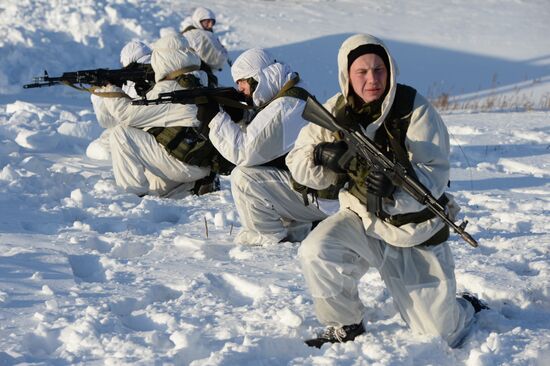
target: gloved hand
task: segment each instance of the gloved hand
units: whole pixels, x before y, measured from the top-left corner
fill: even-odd
[[[396,188],[388,177],[383,173],[379,171],[374,171],[368,174],[366,179],[366,183],[367,191],[376,195],[380,197],[391,197]]]
[[[315,165],[321,165],[326,167],[332,170],[337,173],[345,173],[348,166],[342,166],[340,159],[346,152],[348,149],[346,142],[342,140],[335,142],[324,142],[319,144],[315,146],[313,153],[313,161]]]
[[[216,115],[217,113],[221,111],[221,108],[218,103],[215,102],[211,100],[204,104],[198,104],[197,107],[197,118],[200,122],[208,124]]]

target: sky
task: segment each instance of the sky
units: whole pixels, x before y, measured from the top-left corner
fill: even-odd
[[[550,239],[548,221],[550,194],[550,45],[548,41],[550,9],[546,1],[375,1],[320,0],[155,1],[21,1],[5,0],[0,3],[0,283],[0,365],[329,365],[548,365],[550,360]],[[347,36],[359,32],[371,33],[386,41],[400,69],[399,81],[413,86],[434,101],[449,98],[441,113],[451,135],[451,192],[462,207],[461,218],[469,221],[467,229],[481,244],[475,250],[454,235],[449,239],[455,258],[458,290],[478,294],[492,309],[481,312],[463,347],[451,350],[441,339],[412,333],[399,316],[376,270],[369,271],[360,283],[360,295],[368,310],[365,315],[366,334],[347,344],[328,345],[319,350],[304,346],[303,340],[323,329],[313,314],[312,303],[295,257],[300,244],[287,242],[265,247],[237,246],[232,241],[240,226],[227,178],[222,178],[222,191],[177,200],[129,195],[116,186],[109,160],[98,160],[101,154],[92,143],[101,133],[87,94],[63,86],[24,91],[21,86],[47,70],[51,74],[102,67],[119,68],[119,48],[134,38],[150,43],[170,30],[178,30],[182,20],[201,4],[210,8],[218,15],[215,30],[233,59],[250,47],[266,47],[280,60],[291,64],[319,100],[327,99],[338,91],[336,57],[339,45]],[[228,66],[219,74],[222,85],[233,86]]]

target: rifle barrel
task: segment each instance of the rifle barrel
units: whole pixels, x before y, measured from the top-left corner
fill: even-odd
[[[47,87],[60,84],[60,82],[56,81],[42,81],[44,82],[39,82],[22,85],[24,89],[35,88]]]

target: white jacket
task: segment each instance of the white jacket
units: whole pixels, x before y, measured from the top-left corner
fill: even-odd
[[[201,125],[197,118],[197,109],[196,105],[166,104],[143,106],[132,105],[130,98],[104,98],[104,103],[109,113],[117,119],[119,124],[144,129],[155,127],[190,126],[196,126]],[[188,44],[178,35],[170,35],[162,38],[154,44],[151,59],[151,64],[155,74],[156,84],[147,94],[147,99],[156,99],[160,93],[183,89],[175,80],[163,80],[170,73],[185,68],[193,67],[197,70],[200,65],[200,59],[193,51],[187,48]],[[98,91],[103,92],[122,91],[117,86],[108,86]],[[206,74],[202,79],[206,80]]]
[[[424,97],[417,93],[405,143],[409,158],[419,179],[437,199],[443,194],[446,188],[450,173],[449,155],[450,151],[448,132],[438,113]],[[443,227],[443,223],[438,217],[419,224],[408,224],[398,227],[392,225],[380,219],[373,214],[366,211],[366,207],[354,196],[346,191],[342,191],[339,197],[341,209],[349,208],[361,217],[367,234],[396,246],[407,247],[419,244],[427,240]],[[320,142],[336,140],[331,132],[310,122],[300,133],[293,150],[288,154],[286,162],[294,178],[300,183],[316,189],[326,188],[336,182],[336,174],[328,168],[313,165],[313,149]],[[338,55],[339,81],[343,96],[347,98],[349,92],[348,53],[361,45],[371,43],[381,45],[387,51],[390,61],[390,88],[382,105],[382,113],[379,119],[370,124],[364,132],[372,139],[386,117],[393,103],[395,95],[397,69],[389,52],[383,43],[374,37],[366,35],[357,35],[349,38],[341,47]],[[393,195],[394,200],[384,200],[383,209],[390,214],[406,213],[419,211],[425,208],[405,192],[398,188]],[[339,93],[326,102],[325,107],[334,114],[334,109]],[[454,215],[459,209],[452,199],[448,206]]]
[[[220,111],[209,124],[210,129],[209,138],[218,151],[228,160],[238,166],[252,166],[264,164],[287,153],[293,146],[300,129],[308,123],[301,116],[305,103],[300,99],[289,97],[281,97],[274,100],[256,114],[250,123],[243,130],[239,125],[232,121],[228,114]],[[289,66],[281,63],[275,63],[262,69],[255,78],[259,82],[252,96],[255,106],[262,106],[269,102],[282,88],[286,83],[296,76]]]
[[[213,32],[208,31],[201,29],[192,29],[183,33],[190,45],[204,62],[214,71],[219,71],[223,68],[227,61],[228,57],[227,51]]]

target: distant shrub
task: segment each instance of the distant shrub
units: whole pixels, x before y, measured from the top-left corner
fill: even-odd
[[[491,89],[473,93],[469,96],[463,96],[453,97],[449,91],[438,90],[436,87],[431,87],[428,91],[428,98],[435,108],[442,111],[467,110],[477,112],[500,111],[511,111],[550,110],[550,93],[545,93],[535,101],[533,95],[523,91],[516,87],[511,94],[509,91],[502,92],[502,87],[499,88],[496,81],[496,75],[494,75]],[[536,79],[531,82],[534,84],[540,83],[540,80]]]

